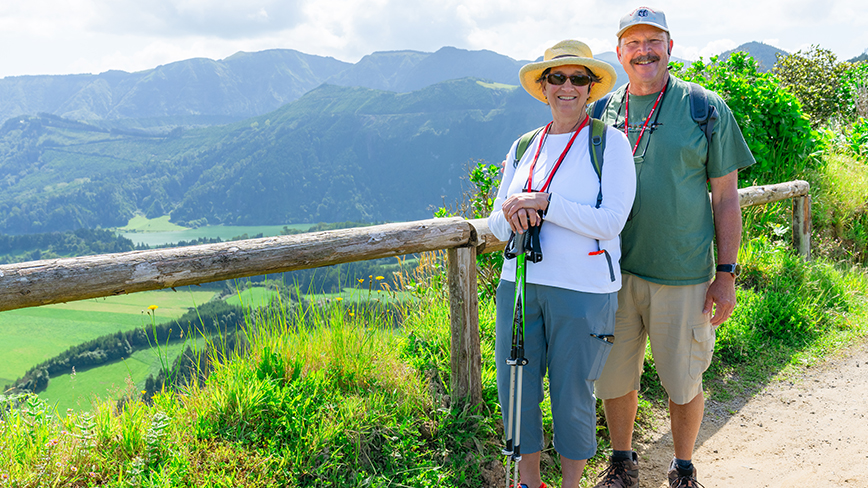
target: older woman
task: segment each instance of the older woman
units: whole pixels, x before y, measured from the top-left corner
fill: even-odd
[[[522,85],[531,95],[550,106],[553,121],[535,135],[522,156],[516,159],[517,140],[510,150],[493,211],[487,221],[493,233],[502,241],[540,224],[539,239],[544,259],[527,265],[525,290],[524,367],[520,436],[522,446],[519,467],[522,488],[546,487],[540,476],[540,453],[544,446],[542,422],[543,379],[548,371],[554,432],[553,445],[560,455],[564,487],[577,487],[587,459],[596,454],[594,382],[599,375],[611,346],[618,291],[621,285],[619,234],[627,219],[635,194],[635,169],[626,136],[613,128],[606,127],[602,169],[599,178],[592,160],[589,133],[592,127],[585,107],[612,89],[616,76],[612,66],[594,58],[589,47],[581,42],[567,39],[547,50],[542,61],[528,64],[519,71]],[[509,400],[509,365],[515,292],[515,260],[505,260],[497,293],[496,354],[499,399],[505,416]]]

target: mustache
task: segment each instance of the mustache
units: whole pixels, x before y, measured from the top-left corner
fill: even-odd
[[[631,64],[643,63],[647,62],[651,63],[659,61],[660,57],[654,54],[648,54],[644,55],[641,55],[631,60]]]

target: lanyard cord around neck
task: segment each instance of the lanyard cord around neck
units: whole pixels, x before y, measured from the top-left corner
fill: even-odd
[[[586,115],[584,119],[576,129],[562,153],[553,167],[547,179],[542,187],[537,191],[545,193],[549,186],[555,173],[561,164],[579,132],[588,124],[589,116]],[[540,141],[529,171],[525,192],[532,192],[532,182],[535,166],[546,138],[553,122],[550,122],[545,128],[541,134]]]
[[[668,79],[667,82],[659,93],[657,98],[643,124],[638,137],[632,151],[633,155],[635,155],[636,151],[651,118],[655,112],[666,91],[668,84]],[[624,130],[625,136],[629,137],[628,131],[629,125],[629,83],[625,90],[625,121]]]

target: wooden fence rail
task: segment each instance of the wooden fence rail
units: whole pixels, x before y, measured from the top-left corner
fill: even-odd
[[[492,236],[485,219],[465,220],[458,217],[389,224],[367,227],[235,241],[224,243],[49,260],[0,265],[0,311],[260,275],[438,250],[447,250],[450,300],[452,396],[454,401],[478,404],[481,400],[481,358],[479,341],[476,255],[503,249],[505,243]],[[793,241],[800,254],[810,259],[810,200],[808,183],[802,180],[772,185],[739,189],[741,207],[760,205],[793,197]]]

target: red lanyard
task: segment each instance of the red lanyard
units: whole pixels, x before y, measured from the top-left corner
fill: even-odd
[[[650,112],[646,118],[643,124],[639,135],[632,151],[634,156],[643,135],[649,122],[663,96],[669,83],[667,83],[663,88],[659,94]],[[625,101],[625,123],[624,128],[625,136],[629,137],[628,133],[629,121],[629,84],[625,90],[626,103]]]
[[[543,186],[538,192],[545,192],[549,186],[555,173],[564,159],[579,132],[588,124],[589,116],[587,116],[578,127],[555,164]],[[539,144],[530,168],[525,191],[532,192],[532,180],[535,166],[541,151],[542,146],[553,123],[553,121],[546,126],[541,135]]]

